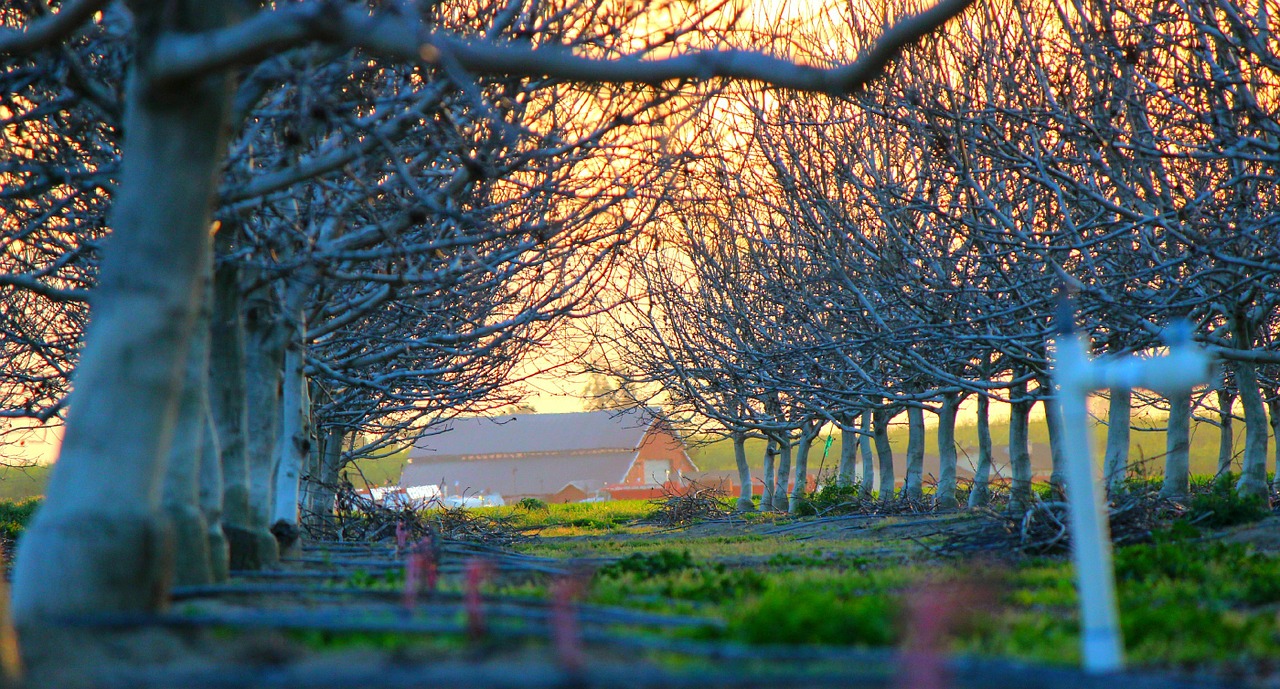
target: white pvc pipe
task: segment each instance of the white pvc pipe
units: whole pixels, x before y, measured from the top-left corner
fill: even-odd
[[[1082,650],[1085,669],[1090,672],[1114,672],[1123,669],[1123,653],[1114,582],[1114,575],[1107,509],[1098,490],[1094,475],[1087,419],[1087,398],[1090,391],[1091,365],[1083,337],[1066,335],[1056,339],[1052,371],[1059,388],[1066,469],[1067,494],[1070,510],[1073,554],[1082,621]]]
[[[1116,672],[1123,668],[1123,649],[1116,598],[1108,517],[1093,465],[1087,413],[1087,397],[1094,389],[1142,387],[1163,393],[1189,389],[1208,379],[1209,365],[1207,357],[1188,343],[1172,345],[1168,356],[1148,359],[1132,357],[1102,362],[1091,361],[1088,355],[1088,343],[1083,335],[1067,335],[1056,337],[1050,364],[1052,377],[1059,390],[1065,446],[1067,484],[1074,559],[1081,614],[1083,663],[1086,670],[1095,673]]]

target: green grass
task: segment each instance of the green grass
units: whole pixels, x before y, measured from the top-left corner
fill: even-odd
[[[43,495],[53,465],[36,465],[28,467],[18,467],[0,466],[0,500],[20,500]]]

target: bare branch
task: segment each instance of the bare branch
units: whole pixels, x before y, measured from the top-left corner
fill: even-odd
[[[25,30],[19,29],[0,28],[0,54],[18,55],[28,53],[58,42],[72,33],[107,4],[107,0],[78,0],[64,4],[60,11],[32,23]]]
[[[594,82],[659,84],[672,80],[728,78],[752,81],[805,91],[844,94],[856,93],[877,77],[896,54],[965,10],[975,0],[943,0],[929,10],[900,20],[878,40],[871,50],[850,64],[827,69],[803,65],[754,51],[732,50],[701,51],[671,58],[651,60],[635,55],[612,58],[581,57],[561,45],[535,48],[513,43],[469,39],[447,32],[430,30],[424,25],[387,12],[371,16],[359,9],[338,10],[323,3],[294,5],[259,14],[234,27],[197,35],[166,35],[157,43],[151,64],[151,76],[157,83],[191,78],[196,75],[252,61],[282,49],[314,40],[334,42],[409,61],[448,62],[478,75],[525,75]]]

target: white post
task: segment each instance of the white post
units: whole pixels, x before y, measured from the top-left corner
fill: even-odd
[[[1066,464],[1066,477],[1072,534],[1073,553],[1082,621],[1082,651],[1085,670],[1096,673],[1114,672],[1123,669],[1123,651],[1116,599],[1110,534],[1106,508],[1093,466],[1086,404],[1088,395],[1095,389],[1141,387],[1160,392],[1189,389],[1208,380],[1209,362],[1205,354],[1192,346],[1189,341],[1172,342],[1168,356],[1148,359],[1133,357],[1107,361],[1091,361],[1088,355],[1088,342],[1084,336],[1071,334],[1067,332],[1056,337],[1050,363],[1052,379],[1059,388]]]

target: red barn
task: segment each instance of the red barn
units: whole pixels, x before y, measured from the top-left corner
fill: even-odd
[[[410,458],[401,479],[401,487],[438,485],[446,495],[473,494],[500,495],[508,502],[531,496],[556,503],[593,497],[607,484],[658,485],[696,470],[686,451],[684,442],[656,408],[630,409],[558,414],[526,414],[461,418],[448,422],[445,432],[422,438],[410,452]]]

